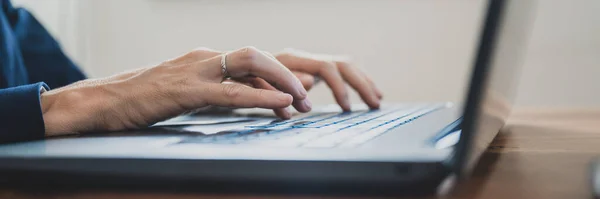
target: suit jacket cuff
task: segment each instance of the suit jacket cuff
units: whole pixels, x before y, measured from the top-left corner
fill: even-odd
[[[38,83],[25,85],[3,89],[0,89],[0,143],[23,141],[44,138],[45,130],[40,98],[41,94],[44,90],[49,90],[49,87],[43,81]]]

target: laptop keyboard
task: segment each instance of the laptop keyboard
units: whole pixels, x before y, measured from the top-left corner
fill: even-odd
[[[233,144],[254,144],[266,146],[287,147],[325,148],[340,147],[356,147],[389,131],[431,113],[444,107],[444,105],[437,104],[433,105],[394,107],[385,109],[338,113],[319,113],[295,119],[280,121],[264,124],[259,124],[249,125],[242,129],[226,131],[211,135],[187,138],[178,143]]]

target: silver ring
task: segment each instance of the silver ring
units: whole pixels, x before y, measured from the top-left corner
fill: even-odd
[[[229,53],[223,53],[221,56],[221,66],[223,78],[223,80],[230,78],[230,76],[227,70],[226,60],[227,58],[227,54]]]

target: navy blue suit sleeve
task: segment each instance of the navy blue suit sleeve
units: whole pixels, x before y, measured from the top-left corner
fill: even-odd
[[[20,52],[24,65],[27,69],[28,73],[28,78],[30,83],[39,82],[44,82],[52,88],[58,88],[86,78],[83,72],[65,55],[57,41],[51,35],[30,12],[22,8],[14,8],[11,6],[8,10],[7,15],[11,24],[15,37],[19,44]]]
[[[14,7],[9,0],[0,0],[0,142],[12,142],[43,138],[45,133],[44,124],[40,102],[40,88],[45,87],[59,88],[79,80],[85,79],[85,75],[77,67],[63,52],[59,44],[33,15],[25,9]]]
[[[4,89],[0,89],[0,143],[22,141],[43,138],[45,133],[44,121],[41,109],[40,98],[40,92],[42,88],[48,89],[48,86],[44,83],[40,82],[40,83],[31,84],[8,88]]]

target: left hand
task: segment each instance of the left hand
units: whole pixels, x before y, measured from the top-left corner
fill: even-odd
[[[314,87],[322,79],[331,89],[336,101],[344,111],[350,111],[351,107],[346,87],[346,83],[356,90],[361,98],[370,108],[375,109],[379,108],[383,94],[368,76],[357,68],[353,66],[347,58],[328,55],[321,55],[290,49],[284,51],[273,55],[273,58],[276,59],[292,71],[301,82],[307,91]],[[277,90],[277,85],[273,85],[260,78],[248,78],[244,83],[228,80],[224,83],[231,83],[242,84],[257,88]],[[197,60],[207,59],[224,53],[206,48],[200,48],[185,56],[192,56]],[[300,101],[294,101],[293,106],[301,112],[308,112],[312,106],[308,99]],[[291,113],[285,109],[275,109],[274,112],[278,117],[287,118],[291,118]]]
[[[310,90],[321,77],[331,89],[336,101],[344,111],[350,111],[350,103],[346,86],[347,83],[355,90],[356,90],[361,98],[370,108],[375,109],[379,108],[381,100],[383,96],[381,91],[377,88],[371,79],[367,75],[351,64],[347,58],[328,55],[322,55],[309,53],[297,50],[289,49],[281,53],[275,55],[276,59],[293,72],[301,81],[306,90]]]

